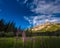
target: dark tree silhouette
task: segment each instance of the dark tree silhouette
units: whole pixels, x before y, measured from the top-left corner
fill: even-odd
[[[21,25],[19,28],[16,27],[14,22],[10,22],[10,21],[6,23],[2,18],[0,21],[0,34],[2,37],[2,34],[9,36],[11,35],[9,34],[17,36],[16,35],[16,33],[18,30],[20,37],[22,33]],[[7,35],[8,34],[10,35]]]
[[[0,32],[3,31],[4,31],[4,26],[5,28],[4,24],[4,20],[2,18],[0,21]]]

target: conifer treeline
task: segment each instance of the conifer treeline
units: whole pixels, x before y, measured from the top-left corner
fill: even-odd
[[[20,26],[19,28],[16,27],[14,22],[9,22],[11,21],[7,22],[5,22],[2,18],[0,21],[0,37],[6,37],[4,36],[8,37],[12,37],[17,35],[16,34],[19,30],[19,34],[18,32],[19,36],[21,36],[22,31]]]
[[[14,22],[10,22],[6,23],[2,18],[0,21],[0,32],[3,32],[1,31],[6,32],[16,32],[17,31],[17,27],[15,27],[15,23]]]

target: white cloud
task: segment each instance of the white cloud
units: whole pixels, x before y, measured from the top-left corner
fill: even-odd
[[[26,4],[28,0],[24,0],[20,1],[21,0],[15,0],[21,5],[22,5]]]
[[[25,0],[21,1],[20,3],[20,0],[16,0],[21,4],[22,1],[22,4],[25,4],[30,10],[31,11],[37,14],[39,14],[37,16],[33,16],[27,17],[29,16],[24,16],[24,20],[25,19],[29,22],[30,26],[28,26],[28,27],[32,26],[30,25],[33,24],[33,26],[41,24],[47,22],[47,21],[52,22],[60,22],[60,18],[56,17],[52,17],[53,15],[51,14],[56,13],[60,13],[60,0],[54,0],[56,1],[48,0],[34,0],[31,2],[27,2],[30,0]],[[39,15],[40,14],[44,14],[43,15]],[[47,14],[47,15],[46,16],[46,14]]]
[[[49,0],[51,2],[47,2],[46,0],[33,0],[33,2],[28,4],[30,4],[30,7],[28,8],[30,8],[32,12],[39,13],[47,14],[60,13],[60,3],[59,2],[60,0],[55,0],[54,2]],[[36,6],[35,8],[33,7]]]
[[[32,19],[31,19],[28,17],[24,16],[25,21],[26,19],[31,25],[32,23]]]
[[[47,14],[60,13],[60,0],[54,0],[56,1],[48,0],[32,0],[32,2],[27,2],[30,0],[21,0],[23,1],[18,0],[16,1],[20,3],[18,4],[22,4],[20,5],[25,4],[26,4],[27,7],[33,12],[39,14],[37,13]]]
[[[29,7],[31,11],[38,14],[39,13],[45,14],[43,15],[41,15],[28,17],[26,17],[30,19],[28,21],[32,23],[30,24],[36,25],[40,25],[38,24],[45,23],[46,21],[53,22],[59,22],[60,18],[55,17],[51,17],[54,16],[51,14],[56,13],[60,13],[60,3],[58,3],[60,0],[54,0],[56,1],[48,0],[50,2],[46,2],[46,0],[33,0],[33,2],[29,3],[28,4]],[[48,15],[44,15],[46,14],[48,14]],[[35,5],[35,9],[34,7]]]
[[[51,19],[53,20],[46,19],[45,22],[57,22],[59,20],[57,19]]]
[[[24,16],[25,19],[31,24],[33,24],[33,26],[37,25],[42,24],[48,21],[49,22],[59,22],[60,18],[56,17],[58,18],[54,17],[51,16],[53,15],[39,15],[37,16],[32,16],[28,17]]]
[[[28,0],[24,0],[24,2],[22,3],[26,4]]]

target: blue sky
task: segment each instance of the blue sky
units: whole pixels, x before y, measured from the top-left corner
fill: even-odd
[[[10,21],[14,21],[15,22],[17,27],[21,26],[22,29],[24,29],[28,28],[32,26],[38,25],[46,22],[46,21],[53,22],[60,22],[60,0],[0,0],[0,19],[4,19],[6,22]]]

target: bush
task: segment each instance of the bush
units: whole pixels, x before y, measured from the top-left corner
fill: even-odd
[[[7,32],[9,33],[5,33],[5,37],[14,37],[14,33],[12,32]]]
[[[0,37],[4,37],[5,35],[5,33],[4,32],[0,32]]]
[[[22,37],[22,33],[20,32],[19,31],[18,36]]]

